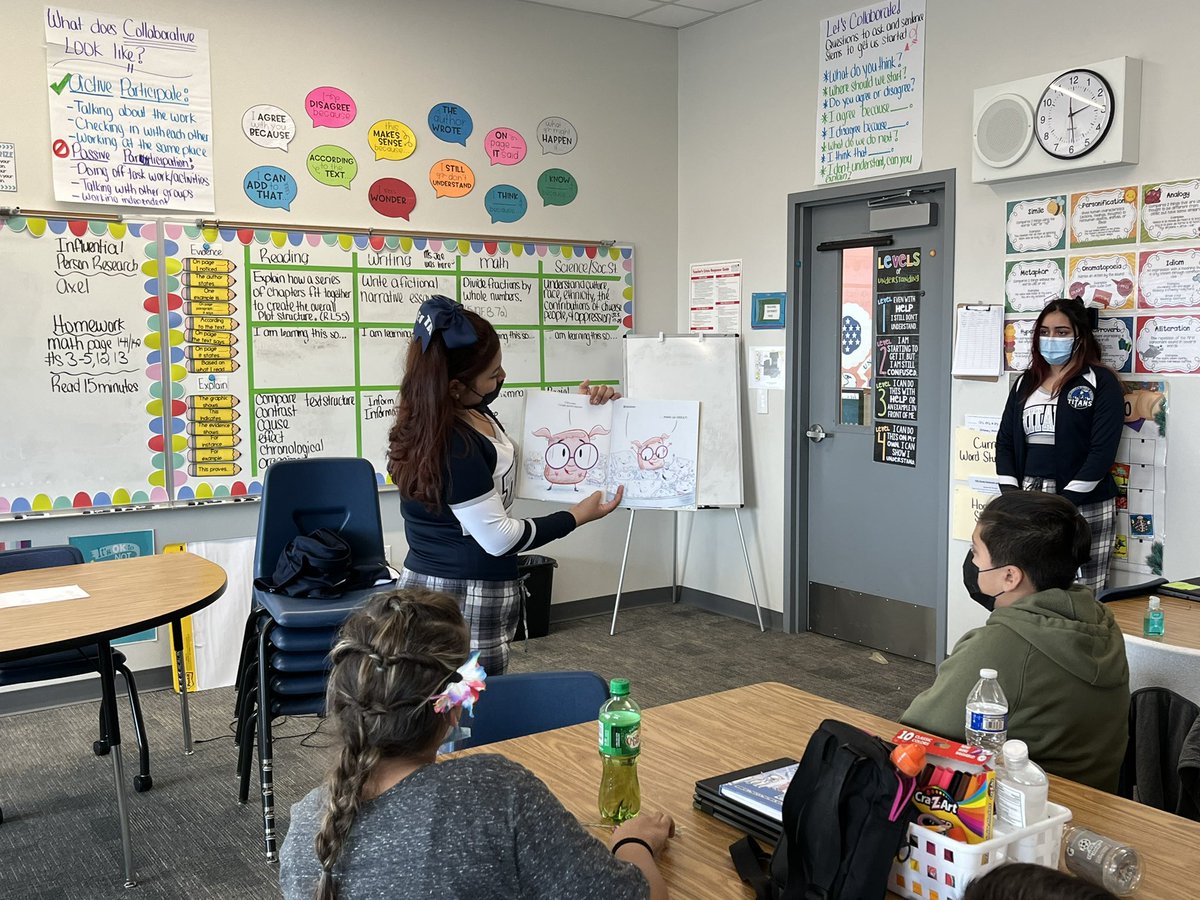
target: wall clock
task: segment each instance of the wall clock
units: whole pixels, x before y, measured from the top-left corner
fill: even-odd
[[[1115,114],[1115,97],[1109,82],[1096,71],[1081,68],[1067,71],[1054,78],[1044,89],[1036,109],[1035,136],[1042,150],[1058,159],[1077,159],[1094,151],[1108,135]]]

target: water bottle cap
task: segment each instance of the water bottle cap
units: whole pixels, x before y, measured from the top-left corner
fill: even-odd
[[[616,678],[611,680],[609,685],[610,695],[614,697],[619,696],[628,696],[630,688],[629,685],[629,680],[624,678]]]
[[[1149,596],[1149,609],[1159,609],[1161,605],[1160,597],[1155,596]]]
[[[996,679],[998,676],[997,670],[990,668],[981,668],[979,671],[979,677],[986,679]]]
[[[1002,750],[1003,757],[1006,761],[1019,760],[1027,760],[1029,755],[1027,744],[1023,741],[1015,739],[1006,741],[1003,745]]]

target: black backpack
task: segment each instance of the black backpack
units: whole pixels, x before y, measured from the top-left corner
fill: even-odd
[[[287,543],[278,560],[271,579],[260,578],[255,581],[255,587],[268,592],[300,597],[327,599],[339,597],[347,592],[371,587],[380,580],[393,578],[388,567],[379,563],[354,564],[351,547],[339,533],[327,528],[320,528],[307,535],[299,535]]]
[[[891,745],[848,724],[826,719],[812,736],[784,799],[782,836],[769,860],[749,835],[729,847],[738,874],[755,889],[757,900],[877,900],[885,895],[891,864],[906,843],[908,826],[918,812],[911,802],[916,780],[900,774],[889,759]]]

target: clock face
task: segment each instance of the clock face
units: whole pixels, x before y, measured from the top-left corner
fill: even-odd
[[[1092,70],[1076,69],[1064,73],[1053,80],[1044,91],[1036,111],[1036,137],[1041,147],[1050,155],[1062,159],[1076,159],[1092,151],[1104,140],[1112,123],[1114,110],[1114,100],[1111,88],[1105,78]]]

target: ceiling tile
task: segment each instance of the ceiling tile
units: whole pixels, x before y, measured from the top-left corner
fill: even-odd
[[[713,13],[676,4],[663,6],[634,18],[636,22],[644,22],[662,26],[681,28],[711,17]]]
[[[758,0],[684,0],[684,5],[714,13],[720,13],[727,12],[731,10],[750,5]]]
[[[547,5],[623,18],[629,18],[653,10],[662,4],[656,0],[528,0],[543,5]]]

